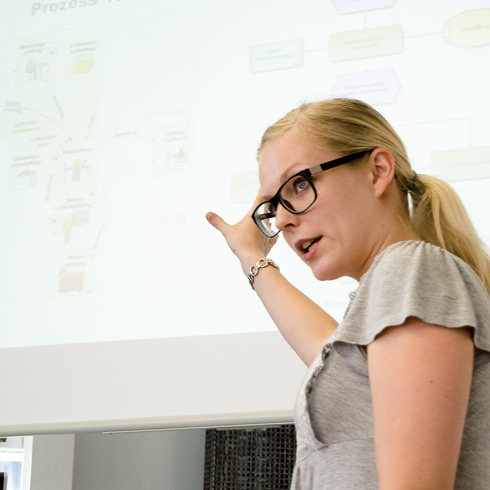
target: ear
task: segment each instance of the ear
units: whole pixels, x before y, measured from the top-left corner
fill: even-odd
[[[391,151],[385,148],[377,148],[370,155],[368,164],[370,169],[371,182],[373,186],[373,190],[376,197],[380,197],[385,194],[388,187],[394,178],[395,174],[395,158]]]

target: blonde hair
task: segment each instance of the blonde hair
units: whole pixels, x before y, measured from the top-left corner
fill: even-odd
[[[453,188],[440,179],[427,175],[418,175],[413,181],[414,173],[409,162],[404,144],[395,131],[382,115],[366,103],[357,100],[338,98],[309,103],[296,108],[268,128],[263,135],[257,154],[258,160],[265,146],[280,136],[292,130],[311,139],[322,147],[338,152],[341,156],[382,147],[392,151],[396,162],[395,171],[396,181],[402,200],[402,205],[422,240],[445,249],[465,261],[477,274],[490,294],[490,260],[485,246],[479,238],[461,201]],[[412,208],[411,217],[408,207],[408,193],[412,200]]]

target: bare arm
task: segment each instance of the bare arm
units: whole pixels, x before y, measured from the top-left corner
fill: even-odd
[[[310,365],[318,352],[334,331],[338,323],[320,307],[286,280],[283,275],[271,266],[261,270],[257,276],[254,285],[256,292],[282,335],[303,361],[306,365]]]
[[[426,323],[417,318],[411,317],[401,326],[390,328],[381,333],[373,343],[368,346],[368,362],[373,401],[375,444],[376,456],[381,490],[449,490],[454,488],[454,484],[468,401],[472,375],[474,349],[469,328],[452,329]]]
[[[282,335],[307,366],[312,362],[317,353],[331,335],[337,326],[337,322],[320,307],[287,281],[282,274],[273,267],[269,266],[260,270],[254,281],[254,287],[257,294]],[[251,218],[251,212],[235,225],[229,225],[224,220],[214,213],[209,213],[205,216],[211,224],[222,233],[231,249],[239,259],[244,273],[248,275],[251,266],[255,264],[259,258],[266,257],[276,240],[265,237],[260,231]]]

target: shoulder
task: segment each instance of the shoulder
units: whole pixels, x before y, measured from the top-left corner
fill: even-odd
[[[420,241],[402,241],[394,244],[386,248],[375,260],[372,266],[365,275],[366,282],[370,282],[371,278],[383,275],[394,276],[397,272],[402,273],[404,277],[416,274],[420,272],[428,273],[445,276],[452,273],[466,277],[470,280],[480,281],[478,277],[471,267],[458,257],[441,248],[426,242]]]
[[[403,324],[408,317],[415,316],[428,323],[454,328],[466,326],[476,329],[479,342],[485,350],[490,350],[490,298],[484,286],[476,274],[465,262],[443,249],[422,241],[407,241],[397,243],[384,250],[375,260],[372,266],[362,278],[354,300],[341,326],[339,334],[343,331],[346,339],[354,340],[361,345],[368,345],[384,328]]]
[[[478,295],[482,301],[490,300],[487,291],[477,275],[470,266],[458,257],[443,249],[423,241],[404,241],[392,245],[383,251],[375,260],[372,266],[361,280],[359,290],[368,293],[374,284],[384,290],[391,288],[402,289],[405,295],[413,288],[418,292],[418,296],[427,295],[433,299],[446,294],[450,296],[469,293]],[[376,296],[380,293],[378,288],[371,292]]]

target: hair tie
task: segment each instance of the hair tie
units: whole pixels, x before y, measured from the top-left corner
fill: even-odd
[[[412,179],[409,182],[407,186],[408,190],[411,191],[414,189],[415,182],[418,174],[414,171],[413,170],[413,175]]]

